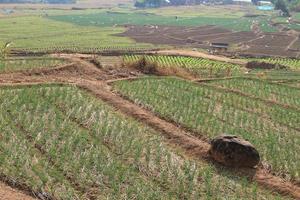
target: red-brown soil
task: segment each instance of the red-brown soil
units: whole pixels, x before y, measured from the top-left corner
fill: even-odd
[[[54,82],[58,82],[66,84],[74,84],[81,88],[86,90],[101,100],[106,102],[122,113],[136,119],[141,122],[146,124],[158,131],[164,136],[167,143],[178,148],[181,148],[186,154],[194,159],[201,159],[211,163],[214,162],[209,157],[207,152],[210,146],[207,139],[203,136],[196,136],[191,132],[179,126],[175,123],[166,119],[161,118],[150,111],[141,107],[112,91],[110,85],[106,83],[121,78],[126,78],[130,79],[138,77],[136,75],[132,75],[132,70],[123,70],[123,76],[113,75],[109,74],[109,69],[102,69],[87,61],[78,57],[70,55],[64,55],[64,57],[69,59],[74,63],[59,68],[46,70],[13,73],[7,74],[0,74],[0,85],[21,85],[36,84]],[[284,195],[292,197],[296,199],[300,199],[300,189],[299,185],[294,184],[272,174],[262,166],[260,166],[256,169],[227,169],[231,172],[243,176],[245,176],[255,181],[261,186]],[[9,192],[10,188],[4,187],[4,191]],[[220,166],[214,163],[216,167]],[[124,77],[126,73],[128,77]]]
[[[231,47],[229,52],[235,54],[258,56],[274,56],[295,57],[299,55],[300,53],[298,46],[299,40],[295,41],[296,36],[288,32],[272,33],[266,33],[254,31],[250,32],[243,31],[239,32],[234,32],[227,29],[214,26],[190,27],[159,26],[137,26],[132,25],[126,26],[128,31],[117,35],[122,36],[130,37],[138,42],[143,42],[161,45],[162,44],[176,46],[180,46],[211,49],[210,44],[213,43],[228,43]]]
[[[0,183],[0,199],[3,200],[33,200],[36,199],[24,193],[9,186],[1,182]]]
[[[247,41],[252,40],[258,37],[257,36],[255,33],[251,32],[241,31],[243,32],[237,32],[223,36],[224,37],[216,37],[211,39],[210,42],[221,43],[225,43],[234,44],[243,43]]]

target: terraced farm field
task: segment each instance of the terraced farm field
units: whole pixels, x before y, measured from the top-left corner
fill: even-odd
[[[1,59],[0,60],[0,73],[7,72],[17,71],[21,70],[25,70],[41,68],[49,68],[64,64],[68,62],[62,59],[52,58],[38,57],[28,57],[24,58],[20,57],[19,58]]]
[[[22,193],[30,199],[53,200],[117,200],[121,199],[178,200],[259,200],[300,199],[300,62],[296,59],[283,59],[278,56],[296,57],[300,55],[295,47],[299,39],[296,32],[271,24],[270,19],[279,13],[257,11],[255,6],[233,5],[207,5],[142,9],[133,8],[131,4],[103,8],[119,1],[84,0],[74,5],[61,5],[60,9],[53,9],[52,5],[41,10],[42,5],[13,7],[0,10],[0,60],[0,199],[9,195],[9,187],[12,193]],[[225,133],[238,136],[252,143],[259,153],[260,157],[255,154],[256,166],[238,167],[223,164],[214,156],[212,139]],[[248,61],[276,63],[287,67],[270,69],[246,67]],[[228,45],[228,50],[219,54],[215,46]],[[88,9],[93,4],[105,7]],[[261,55],[277,57],[262,59]],[[14,196],[4,200],[17,200]],[[223,153],[228,157],[228,148]],[[258,57],[248,59],[252,54]]]
[[[250,31],[252,21],[253,20],[241,17],[233,18],[211,17],[207,16],[195,17],[181,17],[176,20],[175,17],[165,16],[148,13],[135,13],[131,11],[119,12],[111,12],[109,11],[105,12],[96,13],[84,15],[75,15],[77,14],[69,15],[63,15],[51,16],[48,18],[55,20],[64,22],[73,23],[78,25],[85,26],[93,25],[103,27],[107,26],[120,25],[126,25],[130,24],[135,25],[146,25],[151,24],[162,25],[185,26],[196,26],[211,25],[215,25],[223,27],[230,29],[241,31]]]
[[[164,143],[164,139],[157,132],[142,124],[115,111],[104,102],[73,86],[48,85],[26,87],[0,87],[0,138],[0,163],[1,177],[28,188],[41,198],[60,199],[180,199],[281,199],[281,197],[260,189],[255,184],[226,172],[217,170],[214,166],[204,162],[190,160],[181,154],[179,149],[175,150]]]
[[[240,136],[248,140],[257,146],[263,157],[263,162],[268,164],[275,173],[289,179],[299,181],[300,179],[300,158],[298,153],[300,149],[299,143],[300,139],[300,118],[299,89],[281,85],[278,85],[259,80],[241,78],[197,83],[193,83],[175,78],[157,78],[153,77],[132,81],[125,81],[117,82],[113,85],[116,90],[136,103],[141,105],[166,119],[173,121],[186,128],[193,131],[195,136],[202,137],[212,138],[222,133],[232,134]]]
[[[182,68],[187,70],[193,74],[197,76],[211,77],[216,76],[228,76],[240,74],[241,70],[240,66],[233,64],[206,59],[202,58],[198,58],[178,56],[148,56],[144,56],[144,57],[148,62],[156,63],[160,66],[165,67],[173,67]],[[133,55],[128,55],[123,58],[125,64],[129,65],[132,63],[136,62],[143,57],[143,56]]]
[[[269,63],[274,64],[282,65],[287,67],[291,69],[298,70],[300,69],[300,59],[283,58],[277,58],[273,57],[271,58],[262,58],[256,59],[252,58],[247,60],[252,61],[256,61]]]
[[[80,26],[48,19],[44,17],[36,16],[20,16],[22,17],[4,18],[0,20],[1,31],[0,34],[0,46],[4,45],[7,42],[12,42],[11,49],[16,50],[22,50],[34,52],[75,52],[92,52],[112,50],[121,50],[128,51],[131,49],[135,50],[152,48],[151,45],[142,43],[138,44],[126,37],[118,37],[113,35],[118,33],[122,33],[125,29],[121,27],[85,27],[84,29]]]
[[[300,80],[300,72],[299,70],[295,70],[277,69],[267,70],[257,69],[253,69],[255,70],[251,70],[247,75],[249,77],[257,78],[266,79],[270,81],[278,82],[283,81],[283,82],[294,81]]]

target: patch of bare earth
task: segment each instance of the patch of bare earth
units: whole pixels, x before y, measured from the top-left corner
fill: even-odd
[[[1,182],[0,183],[0,199],[3,200],[33,200],[36,199],[24,193],[9,186]]]
[[[231,30],[215,26],[186,27],[170,26],[145,26],[127,25],[127,31],[117,35],[129,37],[138,42],[148,43],[161,45],[162,44],[184,47],[188,47],[210,49],[210,43],[227,43],[230,47],[229,53],[234,54],[257,56],[273,56],[294,57],[299,56],[299,38],[294,35],[287,31],[278,33],[263,33],[256,25],[252,26],[252,31],[231,31]]]
[[[220,167],[220,165],[212,161],[207,153],[210,146],[206,137],[201,135],[196,137],[193,133],[173,122],[155,115],[154,113],[132,102],[118,94],[112,91],[110,86],[107,82],[120,79],[131,79],[138,78],[138,75],[133,75],[133,72],[127,69],[123,71],[122,77],[110,74],[108,69],[103,69],[96,66],[96,65],[77,56],[67,55],[63,55],[74,63],[57,69],[42,70],[40,71],[34,71],[23,73],[0,74],[0,85],[22,85],[37,84],[53,82],[57,82],[67,84],[73,84],[89,92],[101,100],[106,102],[117,110],[128,116],[132,117],[141,122],[155,129],[165,136],[166,142],[175,147],[183,149],[186,154],[194,159],[200,159],[212,163],[217,167]],[[300,186],[291,182],[289,182],[279,177],[275,176],[261,165],[254,169],[232,169],[228,168],[227,170],[237,175],[248,177],[251,180],[255,181],[261,186],[284,195],[292,197],[296,199],[300,199]],[[124,77],[126,73],[128,75]]]

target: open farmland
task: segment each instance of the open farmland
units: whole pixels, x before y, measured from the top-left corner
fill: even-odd
[[[264,62],[273,64],[277,65],[276,64],[284,66],[290,69],[299,70],[300,68],[300,60],[298,59],[282,58],[271,57],[267,58],[251,58],[247,60],[252,61]]]
[[[132,25],[145,25],[149,24],[156,25],[186,26],[192,26],[215,25],[230,29],[242,31],[249,31],[252,23],[252,19],[242,18],[233,18],[211,17],[207,17],[203,16],[199,17],[185,17],[177,19],[174,17],[157,15],[149,13],[119,12],[112,12],[108,11],[106,12],[101,12],[93,14],[79,15],[67,15],[49,16],[50,19],[58,20],[59,21],[73,23],[79,25],[87,26],[91,25],[102,26],[125,25],[131,24]]]
[[[179,68],[185,69],[189,72],[193,74],[198,77],[204,77],[225,76],[229,76],[237,74],[241,72],[240,66],[228,63],[211,60],[202,58],[197,58],[178,56],[144,56],[145,60],[150,62],[155,63],[162,67]],[[124,56],[124,64],[129,65],[137,61],[142,58],[142,56],[134,55],[130,55],[128,56]]]
[[[151,48],[151,45],[147,44],[137,44],[133,41],[124,37],[117,37],[111,35],[123,32],[125,28],[103,27],[90,27],[82,29],[83,28],[79,26],[47,19],[42,17],[33,16],[17,17],[1,19],[0,24],[1,28],[0,33],[0,42],[1,46],[7,42],[12,42],[12,50],[23,50],[35,52],[59,52],[63,51],[84,52],[93,52],[109,50],[123,50]]]
[[[196,136],[214,137],[222,133],[232,133],[243,137],[255,144],[263,155],[263,160],[269,163],[274,171],[292,179],[300,180],[299,173],[300,159],[297,153],[300,149],[299,142],[300,119],[298,89],[274,85],[267,83],[245,79],[227,80],[231,83],[247,83],[252,90],[247,91],[246,86],[236,87],[234,91],[231,87],[223,87],[216,85],[219,82],[199,83],[194,83],[172,78],[148,78],[134,81],[124,81],[115,83],[114,86],[120,93],[165,118],[175,122],[194,131]],[[278,90],[282,90],[283,94],[277,94]],[[252,82],[257,83],[253,86]]]
[[[127,31],[118,35],[132,38],[138,42],[143,42],[155,44],[164,44],[179,47],[193,47],[197,48],[210,49],[210,43],[222,43],[229,44],[229,52],[235,55],[236,54],[251,56],[278,56],[297,57],[299,52],[290,48],[290,46],[294,44],[294,40],[297,39],[297,36],[288,35],[285,33],[262,33],[264,32],[257,33],[249,31],[234,31],[227,28],[229,27],[221,28],[218,26],[209,26],[189,27],[167,26],[159,25],[161,26],[152,26],[154,25],[142,26],[132,25],[128,27]]]
[[[187,13],[180,15],[174,15],[175,8],[169,8],[165,14],[158,14],[159,9],[141,10],[133,9],[129,7],[106,9],[68,10],[59,10],[51,9],[39,10],[25,9],[22,17],[22,11],[18,9],[17,14],[10,17],[6,16],[1,18],[0,26],[4,28],[0,31],[0,43],[13,42],[11,49],[34,52],[86,52],[84,53],[119,51],[139,51],[157,48],[165,48],[161,45],[169,45],[183,47],[192,47],[210,49],[210,44],[215,42],[228,43],[232,54],[238,53],[244,55],[276,55],[294,57],[298,57],[298,51],[294,49],[296,44],[295,39],[296,35],[291,35],[287,32],[281,31],[279,36],[275,27],[270,24],[270,20],[271,14],[261,13],[258,11],[253,11],[257,16],[246,17],[249,13],[245,11],[251,8],[235,7],[230,9],[225,6],[220,6],[213,8],[206,6],[199,6],[197,11],[189,7],[183,8],[179,8],[179,13]],[[275,40],[271,44],[263,42],[267,40]],[[229,11],[233,11],[230,15]],[[280,45],[275,42],[280,42]],[[283,40],[277,39],[279,37]]]
[[[80,0],[77,4],[55,5],[22,5],[0,9],[0,199],[11,200],[97,200],[111,199],[192,200],[259,200],[300,199],[300,86],[299,51],[295,48],[299,40],[299,32],[289,29],[287,24],[273,24],[273,20],[288,20],[279,18],[277,11],[258,11],[254,5],[203,5],[137,9],[127,0],[113,0],[109,2],[101,0]],[[242,139],[230,139],[223,149],[215,150],[215,138],[223,134],[235,135]],[[224,140],[233,137],[222,135]]]
[[[295,83],[295,84],[300,81],[300,74],[299,70],[288,70],[284,69],[282,70],[278,69],[268,70],[254,69],[256,70],[251,70],[247,75],[247,77],[258,78],[272,82],[284,84],[291,84]]]
[[[41,9],[39,10],[48,9],[60,9],[58,10],[77,8],[83,9],[94,8],[110,8],[115,7],[119,5],[131,5],[133,1],[129,0],[109,0],[111,1],[103,0],[80,0],[70,4],[64,4],[58,3],[60,4],[47,4],[40,2],[42,1],[38,1],[35,3],[14,3],[0,4],[0,8],[7,9],[16,9],[20,10],[27,9],[31,10],[34,9]]]
[[[64,87],[56,85],[21,87],[8,87],[0,89],[1,125],[1,134],[0,149],[2,153],[0,165],[2,176],[9,177],[27,185],[38,194],[53,198],[64,199],[85,198],[118,199],[122,198],[165,199],[178,199],[221,198],[238,199],[242,198],[261,199],[281,199],[259,189],[256,185],[228,174],[218,173],[213,166],[185,159],[169,148],[155,131],[141,124],[114,111],[107,105],[75,87]],[[16,141],[19,145],[15,145]]]
[[[17,71],[24,70],[34,69],[47,68],[55,67],[59,65],[61,65],[66,63],[68,62],[62,59],[53,58],[41,57],[37,58],[33,57],[32,58],[28,57],[21,57],[19,58],[0,59],[0,73]]]

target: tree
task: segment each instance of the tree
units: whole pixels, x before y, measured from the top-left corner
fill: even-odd
[[[276,0],[275,3],[275,9],[277,10],[281,10],[284,16],[290,16],[290,14],[286,4],[284,0]]]
[[[254,5],[258,5],[258,2],[260,1],[256,0],[251,0],[251,1]]]
[[[146,6],[145,1],[144,1],[139,0],[135,2],[135,7],[142,8],[144,8]]]

